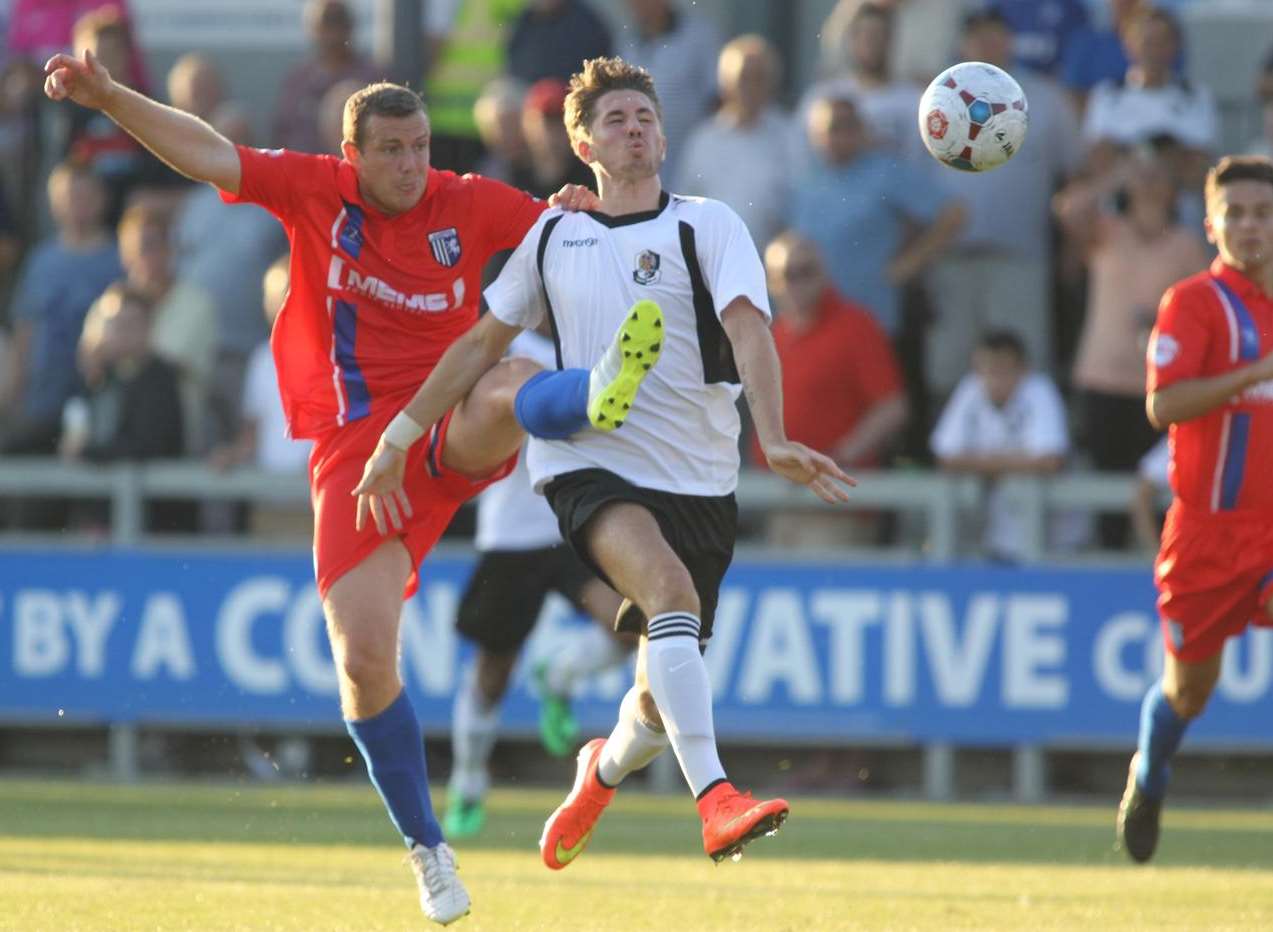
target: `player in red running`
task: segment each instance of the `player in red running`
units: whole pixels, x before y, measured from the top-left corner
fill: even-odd
[[[1155,853],[1170,761],[1189,722],[1201,713],[1219,677],[1224,640],[1242,633],[1250,623],[1273,626],[1273,367],[1273,162],[1260,157],[1229,157],[1210,170],[1206,182],[1206,233],[1220,254],[1208,271],[1176,283],[1163,297],[1148,351],[1147,413],[1155,427],[1170,427],[1170,477],[1174,498],[1165,523],[1155,567],[1159,614],[1166,650],[1163,678],[1150,687],[1142,705],[1139,739],[1117,818],[1117,839],[1133,860],[1144,863]]]
[[[369,526],[354,530],[358,498],[351,494],[382,432],[408,446],[418,433],[414,425],[394,418],[450,344],[476,323],[481,270],[493,252],[516,246],[546,207],[528,195],[490,179],[429,169],[430,126],[421,98],[408,88],[384,83],[368,86],[350,96],[344,112],[343,158],[237,147],[201,120],[118,85],[90,52],[81,59],[57,54],[46,64],[46,95],[100,110],[183,175],[215,185],[227,200],[261,204],[281,220],[291,243],[291,290],[271,335],[281,394],[292,437],[316,440],[310,461],[316,574],[339,678],[342,713],[392,820],[407,842],[425,914],[444,925],[469,911],[469,899],[431,807],[420,726],[396,670],[401,602],[417,588],[416,568],[463,501],[512,470],[524,434],[513,413],[515,390],[525,379],[525,362],[509,361],[491,370],[463,403],[439,420],[407,460],[404,487],[393,500],[377,503],[376,524],[391,523],[395,532],[387,538]],[[562,189],[570,208],[595,203],[584,188]]]

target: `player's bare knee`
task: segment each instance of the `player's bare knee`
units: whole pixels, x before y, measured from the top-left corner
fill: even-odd
[[[513,357],[502,360],[483,378],[490,380],[488,387],[492,397],[497,404],[500,410],[512,417],[516,397],[522,386],[533,376],[543,370],[539,364],[530,359],[521,357]]]
[[[488,703],[497,703],[506,692],[512,669],[516,660],[516,654],[489,654],[484,652],[480,656],[477,668],[477,683],[479,692]]]
[[[396,677],[396,658],[392,651],[388,652],[367,645],[347,643],[342,650],[337,651],[336,666],[342,678],[356,689],[362,691],[368,690],[385,681],[386,677]]]
[[[1173,710],[1180,718],[1189,719],[1197,717],[1204,710],[1214,686],[1212,683],[1164,682],[1164,693]]]
[[[693,580],[688,571],[678,560],[652,568],[647,580],[643,597],[637,600],[648,618],[671,611],[688,612],[697,616],[700,611],[700,602]]]

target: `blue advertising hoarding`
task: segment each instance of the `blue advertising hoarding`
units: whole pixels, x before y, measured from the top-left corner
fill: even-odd
[[[726,580],[707,658],[715,693],[717,729],[722,738],[851,742],[865,740],[944,741],[965,745],[1133,740],[1141,695],[1160,670],[1162,654],[1148,569],[873,566],[738,560]],[[11,721],[118,722],[281,727],[339,727],[336,681],[307,554],[32,550],[0,554],[0,719]],[[421,593],[403,607],[402,672],[427,731],[448,728],[452,694],[471,650],[454,633],[453,618],[473,561],[469,557],[433,556],[425,563]],[[1259,629],[1229,643],[1217,695],[1189,741],[1242,745],[1273,745],[1273,631]],[[591,732],[608,731],[630,675],[619,670],[588,683],[576,698],[582,725]],[[547,606],[526,654],[545,656],[583,624],[560,599]],[[503,724],[509,731],[532,731],[537,709],[521,675],[504,709]]]

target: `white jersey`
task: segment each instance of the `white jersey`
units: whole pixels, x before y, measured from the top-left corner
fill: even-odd
[[[533,490],[526,462],[526,451],[524,446],[514,471],[482,492],[477,501],[477,512],[475,546],[478,551],[524,551],[554,546],[562,542],[556,517],[545,499]],[[527,357],[548,368],[555,367],[555,350],[551,341],[531,330],[518,335],[509,348],[509,355]]]
[[[729,342],[720,321],[720,311],[742,296],[770,318],[764,269],[747,229],[736,213],[719,201],[662,194],[657,210],[615,217],[592,213],[568,213],[556,208],[545,211],[484,295],[492,313],[507,324],[533,329],[546,315],[553,333],[558,368],[591,368],[606,350],[629,308],[639,299],[652,299],[662,308],[666,335],[659,362],[646,379],[623,427],[611,433],[581,431],[566,441],[530,440],[528,466],[537,491],[555,476],[585,468],[603,468],[640,487],[712,497],[732,493],[737,485],[739,420],[735,403],[741,389]]]

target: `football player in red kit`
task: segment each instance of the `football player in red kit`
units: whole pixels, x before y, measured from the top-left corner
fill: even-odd
[[[1170,478],[1174,499],[1168,513],[1155,566],[1159,613],[1166,651],[1163,678],[1151,686],[1142,705],[1139,739],[1116,822],[1119,842],[1135,862],[1148,861],[1156,847],[1169,763],[1189,722],[1202,711],[1220,675],[1224,640],[1242,633],[1250,623],[1273,626],[1273,370],[1273,162],[1259,157],[1226,157],[1209,172],[1206,183],[1206,232],[1220,254],[1209,270],[1177,283],[1163,296],[1148,351],[1147,413],[1156,427],[1170,427]]]
[[[100,110],[181,174],[217,186],[226,200],[259,203],[282,221],[291,244],[291,290],[271,336],[280,389],[291,436],[316,440],[310,462],[316,578],[326,614],[346,724],[393,821],[409,847],[425,914],[445,924],[469,912],[469,900],[430,804],[420,726],[396,670],[401,601],[417,587],[416,568],[463,501],[511,471],[524,434],[512,414],[512,393],[527,379],[517,359],[500,364],[410,452],[403,492],[380,505],[397,533],[386,538],[354,516],[359,502],[351,493],[387,425],[411,397],[449,345],[477,321],[481,270],[493,252],[517,246],[545,207],[544,203],[499,182],[429,168],[430,125],[422,100],[408,88],[383,82],[352,94],[344,111],[343,158],[237,147],[198,118],[152,100],[113,81],[104,67],[88,52],[82,59],[58,54],[46,66],[46,94]],[[584,207],[593,203],[585,189],[563,189],[564,207]]]

